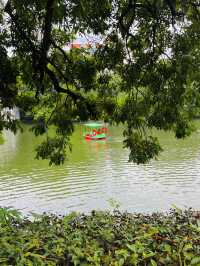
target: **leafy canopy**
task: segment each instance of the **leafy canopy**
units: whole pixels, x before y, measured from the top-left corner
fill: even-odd
[[[200,5],[198,0],[104,0],[100,1],[92,0],[20,0],[7,0],[0,10],[0,91],[1,107],[18,105],[24,112],[30,112],[34,117],[34,125],[33,130],[36,135],[46,134],[46,139],[37,149],[37,158],[49,159],[51,163],[58,164],[64,162],[67,154],[67,147],[71,148],[70,143],[70,137],[73,132],[73,121],[94,120],[103,120],[115,123],[123,123],[125,127],[124,134],[124,146],[130,149],[129,160],[138,163],[144,163],[157,156],[161,150],[158,140],[151,135],[151,129],[155,128],[174,131],[177,138],[182,138],[190,134],[191,130],[190,120],[199,108],[200,32],[199,24],[200,20]],[[72,49],[66,53],[65,46],[73,41],[77,35],[94,35],[101,39],[100,44],[93,54],[86,49]],[[2,114],[0,120],[1,129],[6,126],[16,131],[17,125]],[[48,130],[53,124],[56,129],[56,135],[52,137],[48,135]],[[12,51],[12,56],[8,56],[8,51]]]

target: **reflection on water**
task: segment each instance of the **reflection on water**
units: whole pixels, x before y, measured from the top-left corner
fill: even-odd
[[[5,132],[7,140],[4,144],[0,146],[0,206],[10,206],[22,210],[24,213],[49,211],[60,213],[65,213],[73,210],[84,211],[89,211],[92,209],[102,209],[109,208],[108,200],[112,198],[120,202],[121,209],[131,211],[150,211],[167,210],[175,203],[178,207],[191,206],[200,210],[199,192],[200,194],[200,130],[185,140],[175,140],[172,135],[164,133],[159,133],[159,137],[165,150],[160,157],[158,161],[153,161],[149,164],[145,165],[136,165],[127,163],[128,157],[128,151],[122,148],[122,128],[111,128],[109,140],[103,141],[85,141],[82,137],[81,130],[81,126],[77,126],[72,140],[73,146],[73,151],[65,165],[57,167],[49,167],[47,162],[34,160],[34,149],[40,140],[35,138],[30,131],[26,128],[23,134],[19,133],[15,136],[9,132]]]

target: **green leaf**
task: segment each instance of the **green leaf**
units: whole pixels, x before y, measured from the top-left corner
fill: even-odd
[[[199,266],[200,264],[200,256],[195,256],[191,261],[191,265]]]
[[[153,266],[157,266],[157,264],[155,260],[151,259],[151,265]]]
[[[151,252],[149,253],[143,253],[143,257],[144,259],[152,257],[156,254],[155,252]]]
[[[189,250],[193,249],[193,245],[191,244],[186,244],[183,248],[183,250],[184,252]]]

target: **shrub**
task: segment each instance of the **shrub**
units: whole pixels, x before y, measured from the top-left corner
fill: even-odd
[[[51,266],[56,265],[109,265],[113,266],[130,265],[200,265],[200,221],[197,213],[195,214],[192,209],[184,210],[171,210],[168,214],[156,213],[150,215],[138,214],[122,213],[118,211],[108,212],[94,211],[89,215],[73,213],[66,216],[59,216],[46,214],[34,216],[31,222],[28,218],[22,217],[18,212],[8,209],[0,208],[0,265],[47,265]]]

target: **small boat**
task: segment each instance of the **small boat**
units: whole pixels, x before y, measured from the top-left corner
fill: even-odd
[[[86,140],[103,140],[107,138],[107,127],[103,126],[105,125],[101,123],[86,123],[88,124],[84,124],[84,133],[83,135]]]

